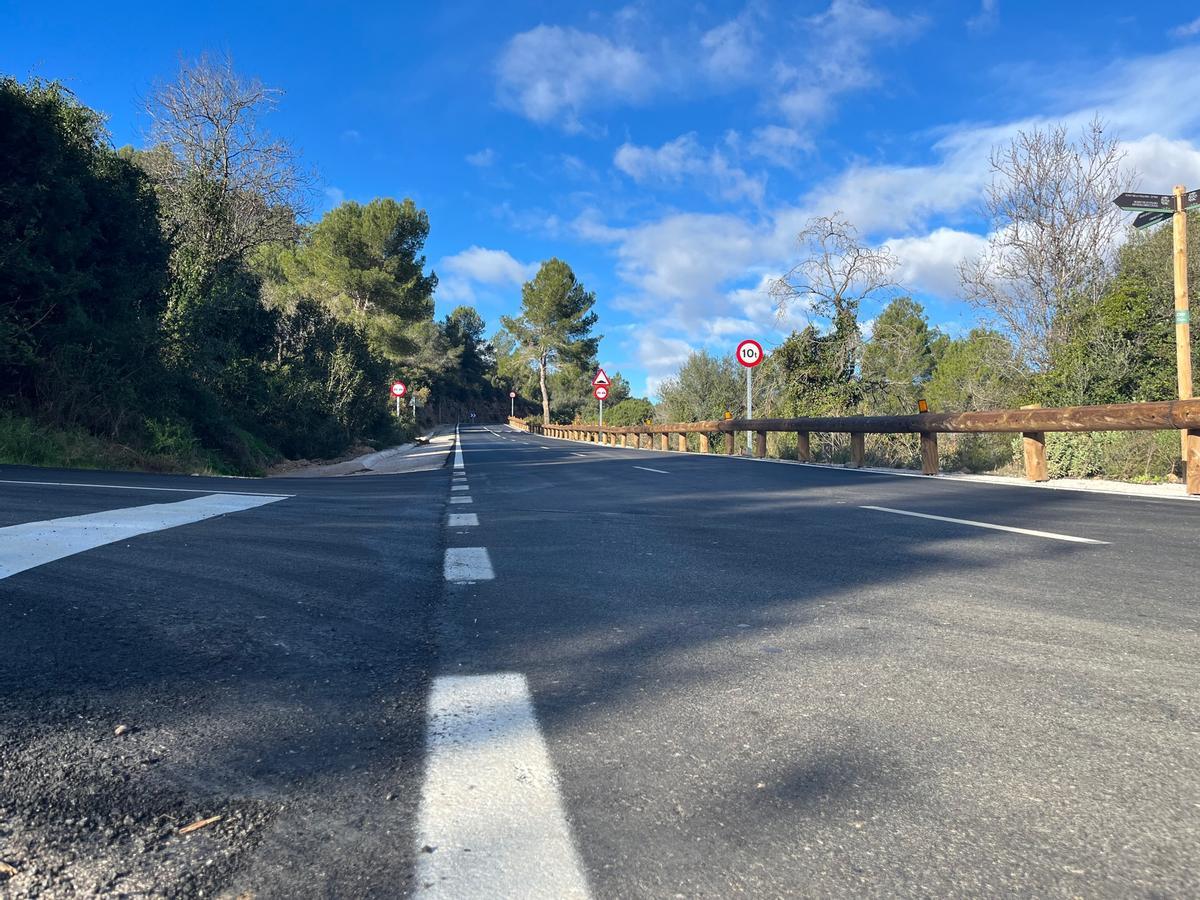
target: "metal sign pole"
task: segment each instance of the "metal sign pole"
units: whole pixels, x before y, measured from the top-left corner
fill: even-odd
[[[1180,399],[1191,399],[1193,395],[1193,383],[1191,361],[1190,317],[1188,287],[1187,215],[1184,198],[1186,187],[1177,184],[1174,189],[1176,208],[1173,216],[1174,262],[1175,337],[1176,341],[1178,395]],[[1186,474],[1187,458],[1187,430],[1181,432],[1181,452]]]
[[[602,397],[599,401],[599,427],[603,428],[603,400]]]
[[[753,418],[752,407],[752,368],[746,367],[746,415],[747,419]],[[753,433],[747,429],[746,436],[747,449],[752,456],[754,452],[753,443]]]
[[[395,409],[396,417],[399,418],[400,416],[400,397],[397,395],[395,398]]]

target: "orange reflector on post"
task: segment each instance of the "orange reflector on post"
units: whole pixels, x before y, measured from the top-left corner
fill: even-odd
[[[918,407],[919,413],[925,414],[929,412],[929,407],[927,401],[924,399],[918,399]]]

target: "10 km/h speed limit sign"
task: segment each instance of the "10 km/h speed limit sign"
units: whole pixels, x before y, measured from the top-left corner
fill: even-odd
[[[739,363],[748,368],[753,368],[760,364],[763,360],[764,354],[763,349],[759,343],[751,338],[743,341],[736,347],[736,356]]]
[[[394,381],[391,386],[391,394],[398,398],[405,396],[407,389],[406,385],[400,381]]]
[[[608,395],[608,387],[601,385],[596,385],[594,388],[594,395],[598,400],[602,401],[606,399]]]

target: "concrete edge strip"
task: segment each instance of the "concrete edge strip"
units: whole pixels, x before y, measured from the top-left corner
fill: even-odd
[[[986,529],[1069,542],[1098,545],[1108,545],[1110,542],[1058,533],[1035,530],[942,516],[870,505],[864,505],[859,508],[899,515],[934,520]]]
[[[0,528],[0,579],[72,555],[144,534],[171,528],[280,501],[284,497],[242,496],[226,494],[210,495],[176,502],[110,510],[82,515],[21,524]]]
[[[551,900],[587,900],[591,894],[565,813],[555,772],[539,726],[525,676],[516,672],[476,676],[443,676],[434,679],[428,701],[427,752],[424,786],[418,815],[416,896],[466,900],[479,898],[515,897]]]

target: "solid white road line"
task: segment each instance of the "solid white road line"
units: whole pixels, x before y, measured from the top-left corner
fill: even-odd
[[[466,484],[452,484],[452,491],[465,491],[469,490],[469,486]]]
[[[198,494],[213,494],[214,490],[210,487],[189,489],[130,485],[118,485],[86,483],[9,480],[0,480],[0,484],[31,485],[62,487],[101,488],[107,489],[189,493]],[[227,491],[221,490],[220,495],[226,495],[268,497],[282,499],[294,497],[294,494],[265,493],[261,492]]]
[[[458,583],[491,580],[495,577],[487,549],[483,547],[467,547],[463,548],[446,548],[444,560],[444,576],[447,581]]]
[[[417,830],[417,897],[462,900],[478,898],[530,898],[534,900],[584,900],[590,896],[587,881],[563,809],[557,779],[536,718],[525,676],[509,673],[483,676],[445,676],[434,679],[428,703],[427,762]]]
[[[874,506],[861,506],[860,508],[907,516],[941,521],[987,529],[1002,531],[1068,542],[1103,545],[1109,542],[1057,533],[1027,529],[922,513]]]
[[[645,471],[652,472],[660,474],[671,474],[665,471],[647,467],[637,466],[632,466],[632,468],[639,469]]]
[[[479,525],[477,514],[472,513],[467,514],[450,514],[448,517],[448,526],[452,528],[459,527],[474,527]]]
[[[453,469],[460,470],[464,468],[462,449],[462,443],[458,425],[456,425],[455,453],[454,458]]]
[[[171,528],[276,502],[284,498],[278,497],[214,494],[177,502],[111,510],[89,514],[21,524],[0,528],[0,579],[72,555],[139,535]]]
[[[452,496],[449,502],[452,504],[470,504],[473,502],[471,497],[467,496]]]

